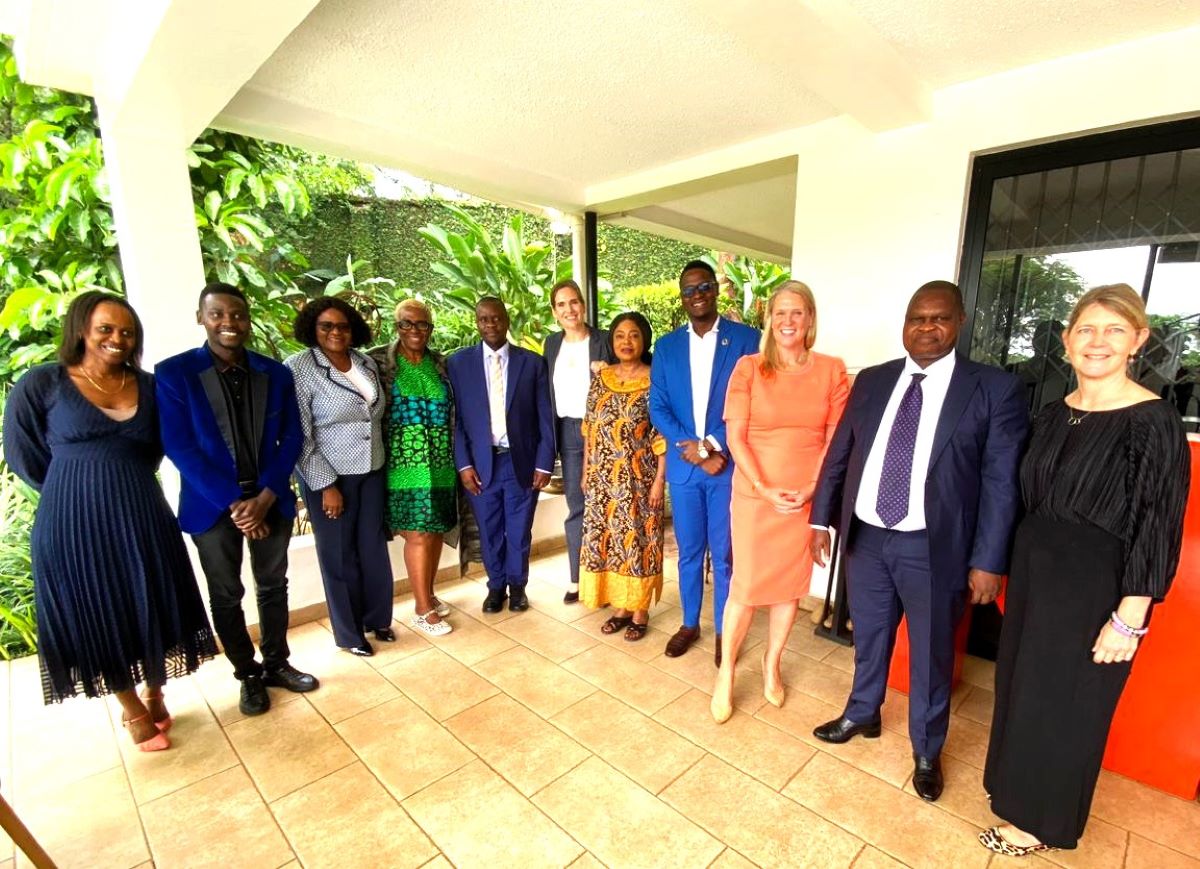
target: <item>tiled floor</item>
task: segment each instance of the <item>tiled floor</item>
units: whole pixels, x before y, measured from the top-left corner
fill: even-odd
[[[735,715],[724,727],[713,724],[706,711],[713,675],[710,626],[699,648],[676,660],[663,657],[663,643],[679,622],[677,585],[669,581],[646,640],[633,645],[598,633],[604,615],[561,604],[565,559],[561,554],[536,561],[529,590],[534,609],[522,614],[482,615],[483,586],[472,578],[438,588],[453,607],[454,634],[432,642],[406,629],[368,661],[336,651],[326,626],[316,622],[292,630],[293,662],[321,677],[322,689],[303,697],[273,690],[270,714],[247,720],[237,712],[237,686],[223,660],[168,686],[174,749],[153,755],[132,751],[120,729],[116,704],[88,700],[43,708],[34,658],[0,669],[0,776],[6,796],[61,866],[135,867],[424,866],[636,866],[1003,867],[1020,862],[990,857],[974,840],[978,827],[993,822],[980,784],[991,707],[990,664],[972,659],[953,700],[953,721],[945,753],[946,793],[936,805],[925,804],[911,791],[905,697],[894,694],[886,705],[884,738],[833,747],[813,740],[811,727],[838,714],[850,682],[851,652],[813,636],[807,619],[797,623],[783,669],[789,692],[782,710],[763,704],[758,649],[765,631],[758,622],[742,659]],[[1079,851],[1047,856],[1062,867],[1200,868],[1200,807],[1105,772],[1094,803],[1094,815]],[[12,844],[1,838],[0,869],[11,867]],[[401,625],[411,613],[411,603],[400,598],[394,611]]]

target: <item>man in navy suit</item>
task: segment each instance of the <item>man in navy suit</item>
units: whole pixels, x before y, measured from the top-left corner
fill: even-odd
[[[539,492],[549,482],[555,454],[554,424],[546,365],[542,356],[507,343],[509,317],[501,299],[484,296],[476,305],[476,323],[482,342],[454,353],[448,360],[448,375],[454,394],[456,413],[454,450],[457,468],[479,528],[484,565],[488,575],[488,593],[483,605],[484,613],[500,612],[507,597],[511,612],[528,609],[526,590],[533,518]]]
[[[319,687],[317,679],[292,667],[288,661],[287,557],[296,500],[289,481],[304,441],[291,373],[281,363],[244,349],[252,328],[247,300],[239,288],[215,282],[201,290],[197,320],[208,333],[205,345],[162,361],[154,369],[164,451],[182,475],[179,515],[182,530],[192,535],[208,585],[214,628],[241,684],[240,709],[244,715],[262,714],[270,708],[267,684],[302,693]],[[244,541],[248,541],[259,616],[262,662],[255,661],[255,648],[246,628],[241,602],[244,592],[241,576]]]
[[[843,715],[814,729],[814,735],[826,742],[842,743],[857,735],[877,737],[896,630],[902,614],[907,617],[910,652],[909,732],[914,754],[914,788],[923,799],[935,801],[944,787],[939,757],[948,730],[955,629],[967,603],[986,603],[994,600],[1007,567],[1012,534],[1020,503],[1018,465],[1029,427],[1025,396],[1020,378],[953,353],[965,314],[957,286],[936,280],[917,289],[908,305],[902,338],[907,357],[863,370],[856,378],[845,412],[828,449],[811,506],[814,561],[823,566],[830,550],[829,525],[839,529],[846,564],[849,611],[854,624],[855,664],[853,688]]]
[[[754,328],[718,316],[716,304],[718,284],[713,267],[699,259],[686,264],[679,279],[681,301],[689,323],[665,335],[656,344],[651,366],[650,413],[652,422],[667,442],[667,480],[670,486],[674,530],[678,547],[678,567],[683,623],[666,645],[665,654],[670,657],[682,656],[699,637],[705,552],[710,552],[713,566],[713,608],[716,637],[715,661],[720,666],[722,620],[732,572],[730,509],[733,464],[725,443],[724,403],[730,374],[741,356],[757,352],[761,334]]]

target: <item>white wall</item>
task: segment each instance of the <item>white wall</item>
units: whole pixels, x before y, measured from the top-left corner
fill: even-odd
[[[908,295],[927,279],[955,279],[972,155],[1105,128],[1133,126],[1172,116],[1200,113],[1196,74],[1200,69],[1200,27],[1043,63],[935,92],[931,122],[876,135],[846,118],[811,127],[799,153],[792,272],[813,287],[820,312],[818,350],[842,356],[852,369],[900,356],[900,324]]]
[[[799,151],[792,272],[813,287],[819,310],[818,350],[841,356],[853,370],[902,355],[900,333],[904,308],[912,291],[929,279],[956,280],[972,155],[1106,128],[1134,126],[1168,117],[1200,113],[1196,74],[1200,69],[1200,27],[1024,68],[936,92],[931,122],[877,135],[844,118],[810,128]],[[828,579],[825,570],[814,570],[812,593],[823,597]]]

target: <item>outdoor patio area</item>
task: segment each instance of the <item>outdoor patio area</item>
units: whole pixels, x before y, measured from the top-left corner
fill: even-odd
[[[404,628],[370,660],[338,652],[325,625],[313,622],[291,630],[292,662],[322,679],[321,690],[303,696],[272,690],[273,709],[264,716],[245,720],[237,711],[237,685],[222,659],[167,687],[167,700],[175,718],[172,750],[152,755],[134,752],[119,725],[117,704],[84,700],[43,708],[36,659],[27,658],[0,669],[3,792],[60,866],[135,867],[428,866],[900,866],[999,867],[1022,862],[990,855],[975,842],[976,831],[993,821],[980,784],[992,701],[990,663],[971,658],[953,700],[953,717],[944,757],[947,788],[938,804],[925,804],[912,792],[905,696],[892,694],[885,709],[883,738],[827,747],[811,737],[812,726],[839,714],[851,681],[852,650],[814,637],[807,617],[797,622],[783,666],[788,695],[782,711],[764,704],[759,673],[763,630],[757,624],[743,657],[735,715],[724,727],[708,716],[713,634],[708,623],[698,648],[677,660],[663,657],[664,642],[680,621],[676,583],[669,581],[646,640],[634,644],[598,633],[605,614],[561,603],[566,563],[561,552],[534,563],[528,613],[482,615],[483,586],[476,577],[438,587],[440,596],[455,607],[453,635],[431,642]],[[1200,807],[1104,772],[1082,848],[1047,858],[1068,867],[1200,867]],[[399,598],[394,611],[401,626],[412,612],[408,599]]]

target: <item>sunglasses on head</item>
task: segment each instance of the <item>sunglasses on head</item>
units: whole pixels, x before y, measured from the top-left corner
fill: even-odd
[[[713,281],[708,281],[697,284],[680,287],[680,293],[683,298],[689,298],[698,293],[704,294],[715,293],[718,288],[718,284]]]

